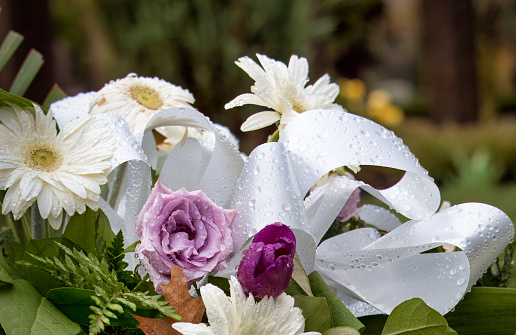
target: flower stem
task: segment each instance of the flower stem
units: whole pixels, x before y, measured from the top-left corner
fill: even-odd
[[[277,129],[270,137],[268,140],[268,142],[278,142],[279,138],[279,129]]]
[[[46,220],[41,217],[37,203],[38,202],[34,202],[31,206],[31,227],[32,239],[40,239],[45,237],[46,235]]]
[[[23,220],[25,216],[23,216],[21,220],[14,220],[14,219],[11,214],[8,214],[4,216],[4,217],[8,224],[11,228],[13,235],[16,241],[24,245],[26,245],[27,244],[29,239],[30,239],[30,235],[26,226]]]

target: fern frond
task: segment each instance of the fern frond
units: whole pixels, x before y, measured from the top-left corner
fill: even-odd
[[[175,310],[157,295],[151,295],[147,292],[130,292],[126,285],[120,281],[117,270],[123,273],[126,266],[120,260],[110,264],[104,259],[100,260],[95,255],[87,254],[82,251],[69,248],[59,243],[55,242],[64,253],[62,258],[56,258],[42,257],[27,253],[22,264],[38,267],[48,272],[56,278],[62,281],[68,286],[95,290],[96,295],[90,296],[95,305],[89,306],[92,312],[89,316],[90,321],[89,334],[99,334],[105,329],[105,325],[109,325],[112,319],[118,319],[117,313],[123,314],[125,309],[136,311],[139,306],[147,307],[155,309],[164,316],[170,317],[177,320],[181,320],[180,316],[175,314]],[[118,254],[123,255],[123,236],[120,232],[115,239],[114,246],[107,251],[110,255],[121,259]]]
[[[131,292],[123,295],[129,300],[131,300],[136,303],[143,306],[153,308],[157,310],[164,316],[172,318],[176,320],[181,321],[181,317],[175,313],[176,311],[172,306],[168,306],[168,303],[165,301],[159,300],[160,296],[151,295],[147,292]]]

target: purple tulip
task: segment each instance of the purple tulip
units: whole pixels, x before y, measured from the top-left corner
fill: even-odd
[[[294,234],[287,226],[278,222],[267,226],[256,234],[250,247],[243,252],[243,257],[239,265],[237,275],[239,281],[245,289],[256,297],[260,297],[269,296],[276,297],[285,291],[290,281],[294,268],[293,261],[296,249],[296,240]]]
[[[162,293],[158,284],[167,284],[170,279],[171,265],[181,266],[188,282],[192,282],[200,279],[206,274],[213,271],[220,271],[229,265],[228,258],[233,249],[232,232],[230,228],[236,211],[224,209],[214,203],[201,191],[190,192],[183,188],[174,192],[164,186],[158,181],[138,217],[136,231],[142,242],[136,247],[136,253],[149,274],[157,292]]]

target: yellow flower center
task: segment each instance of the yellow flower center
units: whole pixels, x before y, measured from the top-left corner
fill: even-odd
[[[163,102],[160,97],[158,93],[154,90],[148,87],[142,86],[135,86],[131,88],[131,94],[133,99],[143,106],[153,110],[157,110],[161,108],[163,104]]]
[[[55,170],[60,167],[62,162],[62,158],[58,151],[51,148],[48,144],[42,143],[36,143],[26,148],[23,154],[24,159],[24,163],[34,170],[51,172]]]
[[[292,110],[296,112],[301,114],[302,113],[307,110],[302,105],[296,101],[291,101],[292,106]]]

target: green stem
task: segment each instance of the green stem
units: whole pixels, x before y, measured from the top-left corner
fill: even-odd
[[[13,235],[16,241],[24,245],[26,245],[28,241],[30,238],[30,236],[23,223],[21,220],[16,221],[12,216],[10,213],[4,216],[8,224],[11,228]]]
[[[45,238],[46,236],[46,220],[41,217],[38,207],[37,202],[34,202],[31,207],[31,227],[32,239],[38,239]]]
[[[279,135],[280,133],[278,128],[271,136],[268,140],[268,142],[278,142],[279,138]]]

